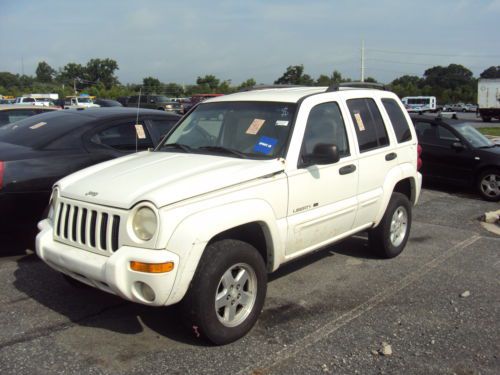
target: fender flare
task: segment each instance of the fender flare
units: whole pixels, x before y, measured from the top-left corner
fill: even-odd
[[[376,226],[380,223],[388,205],[396,184],[403,180],[409,178],[411,186],[411,196],[410,200],[414,205],[418,201],[421,183],[421,178],[415,179],[415,167],[408,163],[398,165],[398,168],[393,168],[387,175],[383,187],[383,193],[384,191],[382,202],[378,213],[375,219],[374,226]]]
[[[275,253],[284,254],[283,245],[284,241],[280,239],[280,233],[277,223],[277,219],[272,208],[265,200],[252,199],[230,203],[207,209],[186,217],[178,224],[168,242],[166,249],[178,254],[181,258],[177,275],[171,294],[166,304],[170,305],[179,302],[186,294],[205,248],[209,241],[218,234],[235,227],[253,222],[257,222],[264,226],[268,248],[268,259],[273,259],[272,263],[276,263]],[[274,269],[275,265],[270,263],[270,269]]]

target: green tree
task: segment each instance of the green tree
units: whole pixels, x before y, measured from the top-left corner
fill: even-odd
[[[184,96],[184,88],[180,85],[176,83],[168,83],[164,85],[163,93],[166,95],[173,97],[180,97]]]
[[[51,83],[56,73],[56,72],[49,64],[44,61],[38,62],[38,66],[36,70],[36,80],[40,82],[47,83]]]
[[[91,59],[87,64],[85,68],[85,78],[89,84],[95,84],[101,81],[107,89],[109,89],[114,85],[119,84],[118,78],[114,75],[115,71],[119,69],[116,61],[108,58],[104,59],[95,58],[97,59]]]
[[[256,79],[250,78],[240,84],[238,87],[238,89],[242,89],[249,88],[256,86],[256,81],[254,80]]]
[[[147,78],[143,78],[142,92],[146,94],[155,93],[160,93],[162,88],[162,85],[159,79],[151,77],[145,77]]]
[[[4,87],[5,89],[9,89],[19,85],[19,76],[8,72],[0,72],[0,86]],[[4,93],[5,91],[1,92]]]
[[[219,86],[220,80],[218,79],[213,75],[206,75],[203,77],[198,77],[196,82],[198,86],[202,89],[209,90],[209,92],[215,93],[217,90]]]
[[[302,85],[313,85],[314,81],[308,74],[304,74],[304,65],[296,65],[294,66],[288,66],[284,74],[273,83],[277,84],[281,84]]]
[[[59,72],[56,78],[60,83],[64,83],[69,85],[73,85],[75,80],[83,79],[85,76],[85,68],[81,64],[73,63],[68,63],[61,69],[59,69]]]
[[[480,74],[480,78],[500,78],[500,66],[491,66],[485,70]]]
[[[474,83],[473,74],[470,70],[459,64],[450,64],[448,67],[436,66],[426,70],[424,73],[424,78],[425,84],[434,87],[449,88],[454,90],[463,85],[469,85]]]

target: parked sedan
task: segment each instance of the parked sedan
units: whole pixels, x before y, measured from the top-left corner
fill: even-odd
[[[168,133],[181,116],[154,110],[141,110],[121,108],[99,108],[82,111],[56,111],[35,116],[7,125],[0,127],[0,234],[18,228],[36,228],[36,222],[40,219],[49,199],[51,188],[54,182],[71,173],[91,165],[134,152],[147,150],[156,146],[164,135]]]
[[[425,178],[435,179],[476,188],[478,192],[485,200],[494,201],[500,201],[500,145],[493,143],[467,122],[421,116],[412,116],[418,139],[423,151],[421,156],[423,163],[421,171]]]
[[[7,124],[35,115],[60,109],[56,107],[30,106],[26,105],[21,106],[19,105],[0,105],[0,127]]]

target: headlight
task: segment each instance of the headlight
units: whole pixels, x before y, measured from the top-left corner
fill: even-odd
[[[140,207],[136,212],[133,218],[132,223],[132,227],[135,235],[141,240],[145,241],[149,241],[154,235],[156,231],[157,227],[157,218],[155,212],[151,208],[147,207]]]
[[[53,190],[49,200],[49,205],[48,209],[47,218],[51,221],[53,221],[56,209],[56,202],[58,195],[58,190],[57,188],[53,189]]]

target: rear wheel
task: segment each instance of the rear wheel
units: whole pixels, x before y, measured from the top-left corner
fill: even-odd
[[[483,122],[489,122],[491,121],[491,117],[483,116],[482,119]]]
[[[267,287],[267,274],[265,264],[262,257],[254,247],[242,241],[229,239],[215,242],[207,246],[201,260],[188,292],[181,304],[184,319],[196,336],[202,335],[214,344],[221,345],[232,342],[242,337],[253,327],[259,316],[264,303]]]
[[[480,174],[477,180],[477,187],[479,192],[483,199],[490,201],[500,201],[500,170],[490,169],[485,171]]]
[[[405,246],[409,236],[411,225],[411,205],[407,197],[403,194],[395,192],[392,195],[383,218],[377,227],[369,230],[369,239],[370,247],[380,256],[384,258],[393,258],[401,253]]]

